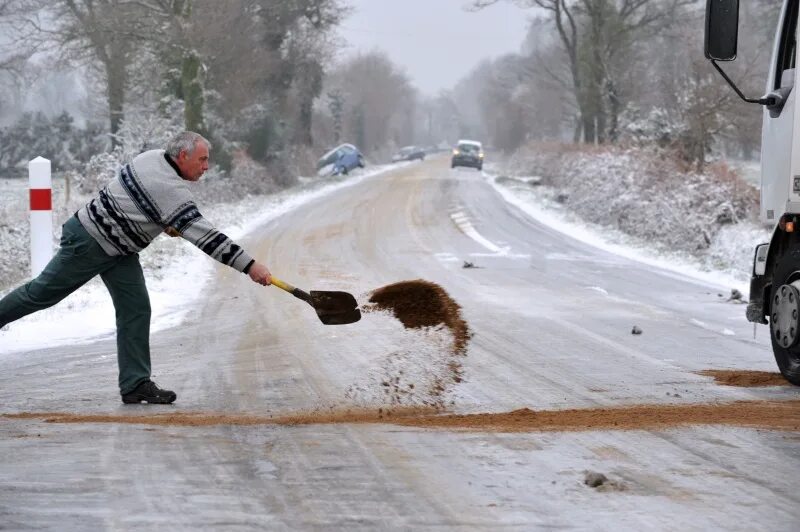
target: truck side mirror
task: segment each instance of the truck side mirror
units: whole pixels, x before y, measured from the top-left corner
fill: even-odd
[[[738,35],[738,15],[739,7],[738,0],[707,0],[705,34],[705,55],[707,59],[719,61],[731,61],[736,60]]]

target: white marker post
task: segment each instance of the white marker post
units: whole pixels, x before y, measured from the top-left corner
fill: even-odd
[[[53,255],[52,203],[51,161],[40,156],[29,162],[30,214],[31,274],[35,277],[40,273],[51,259]]]

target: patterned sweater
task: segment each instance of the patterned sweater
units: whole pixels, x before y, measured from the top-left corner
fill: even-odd
[[[89,234],[93,236],[104,250],[111,256],[128,255],[139,252],[146,247],[170,225],[186,239],[214,259],[239,271],[246,272],[254,261],[243,249],[205,219],[198,210],[186,182],[180,176],[174,163],[167,160],[164,150],[150,150],[139,155],[121,169],[116,178],[100,191],[98,196],[77,212],[78,218]]]

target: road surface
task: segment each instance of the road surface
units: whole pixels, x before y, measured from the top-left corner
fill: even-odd
[[[730,426],[704,425],[643,430],[509,433],[418,428],[390,424],[218,425],[91,423],[48,423],[40,419],[0,418],[0,529],[119,530],[162,525],[181,530],[455,530],[540,529],[793,530],[800,519],[800,437],[799,433]],[[370,178],[318,200],[267,224],[242,241],[253,255],[264,258],[274,274],[305,288],[350,290],[363,301],[370,290],[402,280],[423,279],[440,284],[459,304],[474,335],[463,360],[463,382],[450,382],[444,395],[449,412],[474,413],[658,404],[798,399],[794,387],[740,388],[721,386],[696,371],[729,368],[776,371],[764,327],[755,341],[742,306],[724,300],[720,289],[592,248],[540,224],[508,205],[480,173],[467,169],[451,170],[444,159],[434,159]],[[113,340],[0,356],[0,401],[2,413],[45,412],[147,416],[157,412],[274,415],[380,405],[382,377],[400,371],[412,383],[440,370],[445,331],[408,331],[384,313],[366,314],[358,324],[339,327],[321,326],[311,308],[274,288],[258,288],[238,272],[215,266],[216,275],[184,324],[152,337],[154,380],[178,393],[178,402],[170,407],[121,405],[117,393]],[[611,481],[602,490],[584,485],[586,471],[604,473]],[[175,283],[194,282],[177,274]]]

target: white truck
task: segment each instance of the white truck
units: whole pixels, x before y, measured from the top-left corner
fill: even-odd
[[[800,385],[800,109],[794,88],[800,81],[796,66],[799,0],[784,0],[775,36],[765,94],[759,98],[746,98],[716,62],[735,60],[737,52],[739,0],[707,0],[705,32],[705,55],[743,100],[763,106],[760,215],[762,222],[774,227],[770,242],[756,246],[752,271],[747,318],[751,322],[769,325],[773,353],[783,376],[795,385]]]

